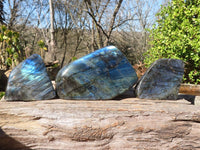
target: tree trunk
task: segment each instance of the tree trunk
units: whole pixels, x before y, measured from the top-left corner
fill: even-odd
[[[50,24],[51,22],[50,30],[50,34],[51,38],[50,42],[50,46],[47,53],[46,53],[45,57],[45,61],[48,62],[52,62],[56,60],[55,47],[56,46],[55,39],[54,23],[54,11],[53,4],[52,0],[49,0],[50,14]]]
[[[200,147],[199,139],[200,137],[200,106],[191,105],[191,103],[183,99],[180,99],[176,101],[160,100],[143,100],[135,98],[127,98],[120,100],[96,101],[84,101],[62,100],[60,99],[28,102],[0,102],[0,145],[1,149],[82,149],[132,149],[184,149],[195,149]]]

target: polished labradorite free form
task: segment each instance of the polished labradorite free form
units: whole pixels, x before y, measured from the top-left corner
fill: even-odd
[[[34,54],[22,62],[11,71],[8,81],[8,83],[5,96],[5,100],[38,100],[51,99],[55,97],[56,95],[55,91],[49,78],[47,74],[46,68],[44,63],[40,56],[36,54]]]
[[[174,59],[159,59],[153,63],[142,77],[138,83],[136,87],[136,93],[139,98],[146,99],[177,99],[180,86],[183,77],[184,71],[184,64],[182,60]]]
[[[135,84],[137,80],[137,76],[135,71],[124,55],[116,47],[112,46],[107,47],[103,48],[81,58],[62,68],[57,75],[56,80],[56,88],[58,96],[63,99],[85,99],[90,100],[107,99],[111,99],[121,94],[127,90]]]

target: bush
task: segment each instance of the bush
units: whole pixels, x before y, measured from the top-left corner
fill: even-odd
[[[8,29],[7,28],[7,27],[3,25],[1,26],[0,27],[0,69],[4,69],[6,70],[12,67],[12,68],[18,64],[18,63],[24,59],[24,53],[23,48],[20,43],[19,36],[20,36],[19,33]]]
[[[194,84],[200,83],[200,25],[200,0],[173,0],[168,6],[162,7],[161,11],[157,14],[158,18],[156,23],[153,28],[148,31],[150,31],[150,35],[152,39],[150,43],[152,47],[145,53],[146,57],[145,58],[145,64],[149,65],[156,60],[160,58],[172,58],[184,60],[185,66],[184,82],[189,83],[196,83]]]

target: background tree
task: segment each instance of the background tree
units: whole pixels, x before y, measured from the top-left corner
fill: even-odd
[[[116,45],[126,56],[132,64],[141,63],[143,63],[144,58],[143,53],[150,47],[148,43],[149,37],[149,33],[147,29],[152,27],[152,26],[155,22],[155,14],[158,13],[159,3],[161,1],[155,0],[150,1],[142,0],[136,0],[132,1],[126,1],[125,5],[122,7],[123,11],[122,15],[126,14],[127,13],[130,19],[121,26],[114,32],[113,36],[115,40],[114,45]],[[157,7],[157,9],[154,8]]]
[[[164,6],[158,14],[157,13],[158,18],[157,22],[154,26],[150,31],[152,39],[151,43],[152,47],[146,54],[145,61],[149,66],[155,59],[164,58],[173,58],[182,59],[185,63],[185,74],[184,78],[185,82],[196,83],[200,83],[200,37],[200,0],[171,0],[173,1],[167,5],[169,6]]]
[[[4,8],[4,0],[0,0],[0,22],[1,24],[5,24],[5,18],[4,13],[5,15]]]
[[[51,44],[51,30],[50,17],[53,12],[54,16],[53,23],[54,27],[54,40],[56,44],[56,47],[54,51],[55,56],[51,61],[56,57],[59,61],[61,67],[66,64],[72,61],[107,45],[115,45],[126,55],[131,62],[133,64],[143,60],[142,54],[149,46],[147,43],[149,35],[145,28],[150,28],[155,19],[154,12],[159,10],[161,2],[165,0],[154,0],[150,2],[143,0],[125,0],[127,1],[119,0],[65,0],[67,1],[59,0],[52,0],[51,2],[48,0],[8,0],[4,2],[5,13],[5,22],[9,28],[19,33],[20,43],[24,48],[25,53],[27,57],[34,53],[41,54],[45,61],[46,54],[50,52]],[[50,12],[50,3],[55,10],[51,13]]]
[[[99,48],[106,46],[112,43],[111,41],[111,37],[113,30],[124,24],[125,22],[129,20],[129,17],[128,19],[125,13],[124,16],[125,17],[119,17],[118,12],[119,14],[123,1],[124,0],[114,0],[116,1],[110,0],[97,0],[93,1],[89,0],[84,0],[84,1],[86,7],[86,11],[89,15],[91,18],[93,25],[92,24],[93,34],[93,45],[96,44],[96,47]],[[96,40],[95,42],[95,37],[97,37]],[[95,30],[97,34],[95,35]]]
[[[53,0],[49,0],[49,4],[50,16],[50,41],[49,52],[45,54],[49,54],[49,59],[46,55],[46,61],[55,61],[56,59],[55,51],[56,45],[55,38],[54,23],[54,9]]]

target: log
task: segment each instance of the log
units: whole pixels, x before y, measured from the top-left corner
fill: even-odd
[[[179,91],[181,93],[193,95],[197,95],[200,96],[200,85],[190,84],[181,84]]]
[[[25,102],[10,102],[0,101],[0,146],[3,150],[7,149],[11,150],[16,149],[24,150],[29,149],[40,149],[44,150],[53,149],[59,150],[74,149],[87,149],[91,150],[95,149],[100,150],[111,149],[115,150],[120,149],[152,149],[156,150],[177,149],[186,150],[200,148],[200,106],[192,105],[191,102],[184,99],[179,99],[175,101],[165,100],[147,100],[135,98],[124,98],[122,99],[102,101],[86,101],[64,100],[60,99]]]

